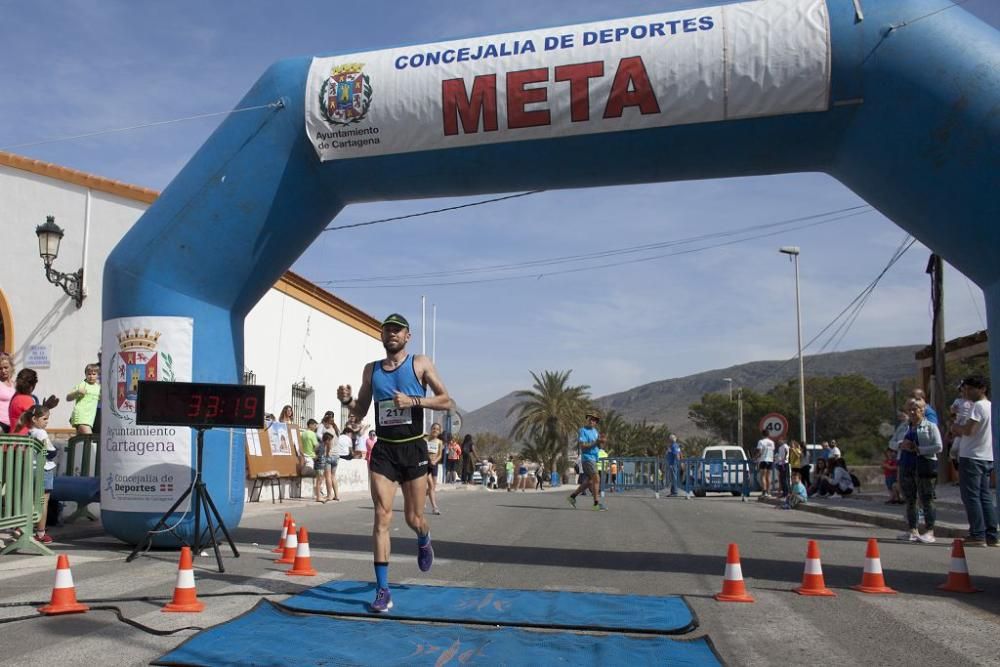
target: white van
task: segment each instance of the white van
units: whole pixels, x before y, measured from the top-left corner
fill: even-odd
[[[697,471],[691,471],[696,477],[694,493],[697,497],[702,497],[708,492],[729,492],[734,496],[742,495],[747,457],[745,451],[741,447],[733,445],[716,445],[707,447],[702,451],[702,457],[705,461],[703,475],[699,475]],[[753,483],[752,475],[749,483]]]

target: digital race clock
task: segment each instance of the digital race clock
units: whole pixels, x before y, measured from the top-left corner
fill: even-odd
[[[173,382],[155,382],[139,381],[135,423],[142,425],[188,426],[194,428],[251,428],[260,429],[264,427],[264,386]]]

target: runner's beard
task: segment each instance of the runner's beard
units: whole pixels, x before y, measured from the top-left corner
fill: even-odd
[[[394,353],[399,351],[405,348],[405,342],[398,341],[383,341],[383,345],[386,352],[390,353]]]

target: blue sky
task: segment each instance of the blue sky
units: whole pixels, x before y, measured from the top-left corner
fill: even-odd
[[[461,406],[471,410],[530,383],[529,371],[573,369],[572,379],[603,395],[648,382],[756,360],[789,358],[796,353],[793,268],[777,247],[800,245],[804,339],[812,339],[880,272],[906,234],[874,211],[810,227],[672,257],[648,258],[707,243],[505,273],[453,273],[418,282],[455,283],[517,274],[514,280],[415,287],[393,279],[348,283],[344,279],[446,272],[579,255],[729,231],[865,205],[861,199],[831,178],[817,173],[792,175],[550,192],[437,215],[321,235],[292,268],[314,281],[334,281],[336,294],[377,317],[398,310],[410,317],[419,351],[420,296],[437,305],[437,361],[444,380]],[[373,0],[348,10],[327,2],[132,2],[105,0],[29,3],[0,0],[0,120],[0,148],[158,190],[165,187],[221,120],[221,116],[74,140],[23,146],[33,142],[231,109],[270,63],[288,57],[377,48],[657,12],[700,4],[695,2],[627,0],[558,2],[511,0],[500,4],[439,1],[386,2]],[[927,249],[918,243],[891,269],[843,339],[825,351],[929,342],[930,324]],[[981,291],[950,267],[946,275],[946,335],[954,338],[986,327]],[[338,226],[482,200],[478,197],[352,205],[335,219]],[[969,10],[995,26],[1000,25],[1000,2],[970,0],[954,12]],[[555,275],[552,271],[630,259],[648,260]],[[391,267],[378,264],[390,230],[394,255]],[[825,338],[808,350],[818,352]]]

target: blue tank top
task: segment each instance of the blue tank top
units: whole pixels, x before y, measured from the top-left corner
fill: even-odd
[[[391,372],[383,369],[381,360],[374,362],[371,381],[373,398],[376,411],[376,433],[379,441],[398,443],[417,440],[423,437],[424,432],[423,417],[425,411],[421,408],[396,408],[393,404],[393,398],[396,391],[411,396],[425,397],[426,390],[417,377],[413,367],[413,356],[408,354],[403,363]]]

